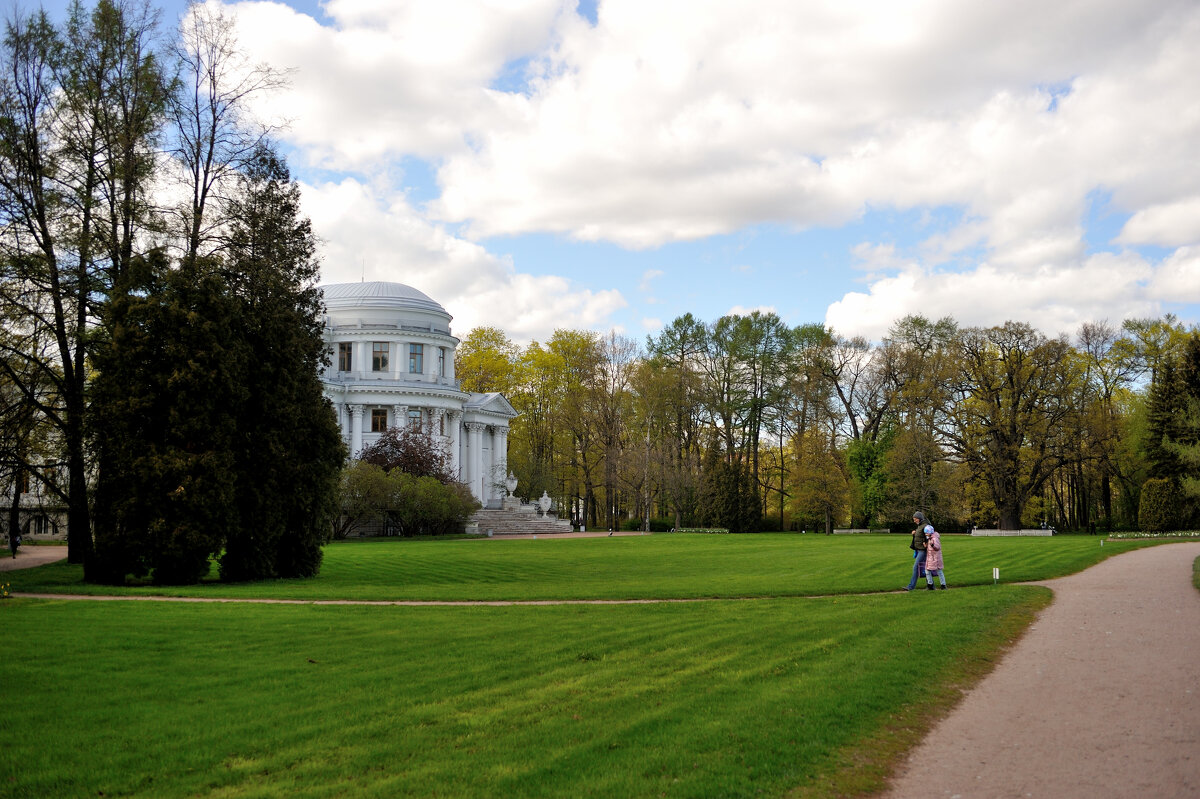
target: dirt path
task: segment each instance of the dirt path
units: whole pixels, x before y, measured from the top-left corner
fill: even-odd
[[[1192,561],[1200,555],[1200,542],[1150,547],[1114,557],[1077,575],[1041,583],[1055,590],[1054,601],[988,677],[975,687],[911,754],[894,779],[886,799],[925,797],[1072,799],[1200,797],[1200,593],[1191,585]]]
[[[67,546],[48,546],[44,545],[19,547],[14,559],[5,541],[4,549],[0,549],[0,572],[21,569],[30,568],[65,559],[67,555]]]

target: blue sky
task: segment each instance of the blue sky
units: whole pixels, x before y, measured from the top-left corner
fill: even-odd
[[[1189,0],[1014,0],[1004,3],[753,0],[738,5],[716,0],[319,0],[229,4],[243,45],[254,59],[293,70],[290,89],[255,101],[260,120],[291,120],[281,139],[323,245],[325,281],[396,280],[420,289],[448,307],[460,337],[476,324],[498,325],[519,341],[547,338],[556,327],[615,330],[639,340],[686,311],[708,321],[730,312],[771,309],[790,324],[822,322],[845,334],[878,338],[903,314],[952,315],[964,325],[1027,321],[1051,335],[1074,333],[1082,322],[1175,314],[1190,325],[1200,321],[1200,8]],[[170,23],[185,9],[175,1],[162,6]]]

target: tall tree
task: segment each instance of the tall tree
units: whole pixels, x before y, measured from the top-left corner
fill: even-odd
[[[318,378],[329,357],[322,337],[322,302],[316,283],[320,270],[310,221],[300,213],[300,189],[290,176],[285,163],[268,146],[260,145],[238,181],[236,192],[228,205],[227,235],[223,242],[223,276],[237,304],[236,331],[253,360],[242,376],[246,398],[238,409],[238,433],[234,450],[240,528],[229,538],[221,564],[222,576],[231,579],[312,576],[319,570],[322,545],[330,536],[344,450],[334,412]]]
[[[640,496],[642,470],[632,470],[625,480],[621,481],[628,440],[629,426],[633,420],[630,388],[633,366],[638,355],[637,343],[612,331],[599,342],[600,357],[592,390],[595,427],[603,458],[604,489],[610,514],[618,506],[619,482],[632,482],[639,491],[634,496]],[[618,529],[619,521],[614,515],[608,519],[608,526]]]
[[[583,514],[591,525],[604,524],[613,526],[614,508],[611,495],[602,492],[604,449],[598,401],[603,392],[601,385],[601,368],[604,358],[600,334],[589,331],[560,329],[555,331],[547,345],[549,361],[558,374],[553,378],[558,390],[555,412],[558,431],[564,436],[558,448],[562,458],[553,472],[552,496],[568,496],[582,505]]]
[[[1002,529],[1019,529],[1025,505],[1062,461],[1063,453],[1057,439],[1072,426],[1074,384],[1079,378],[1068,342],[1062,339],[1048,339],[1026,324],[1009,322],[999,327],[965,330],[958,342],[959,376],[950,382],[955,396],[943,434],[959,458],[986,481],[1000,516]]]
[[[1196,507],[1192,510],[1200,508],[1200,332],[1193,331],[1189,337],[1181,355],[1180,377],[1185,397],[1185,404],[1180,434],[1172,443],[1172,448],[1183,468],[1182,486],[1185,493]]]
[[[248,355],[234,328],[238,308],[211,261],[196,261],[174,269],[159,250],[146,259],[135,259],[108,309],[108,333],[96,344],[92,415],[97,474],[95,497],[96,551],[88,566],[88,580],[121,584],[129,574],[163,583],[193,583],[209,572],[209,559],[217,555],[239,526],[233,445],[237,432],[236,415],[244,397]]]
[[[701,450],[700,444],[701,412],[700,381],[698,361],[704,351],[707,333],[704,326],[690,314],[685,314],[664,328],[657,337],[648,337],[646,372],[639,381],[644,405],[657,422],[661,435],[664,454],[660,454],[661,473],[660,478],[675,517],[675,528],[682,527],[684,516],[690,516],[694,509],[699,477]]]
[[[66,463],[69,560],[86,563],[91,549],[86,440],[89,329],[104,316],[101,304],[133,259],[133,243],[150,222],[145,198],[167,89],[160,60],[154,50],[156,15],[145,3],[100,0],[90,13],[77,3],[61,35],[43,12],[10,20],[4,36],[0,85],[0,267],[6,271],[4,302],[22,316],[33,335],[54,343],[48,351],[39,349],[34,368],[19,371],[52,388],[40,410],[57,432]]]
[[[267,65],[250,63],[237,41],[234,22],[218,5],[193,0],[185,14],[175,55],[180,68],[180,78],[170,106],[174,158],[182,170],[188,198],[178,209],[176,231],[182,242],[183,257],[190,260],[214,249],[221,236],[222,214],[211,211],[229,198],[241,176],[257,159],[273,128],[250,117],[250,103],[256,96],[279,89],[287,84],[287,73]]]
[[[509,395],[513,392],[516,376],[516,363],[520,356],[520,350],[503,331],[496,327],[484,326],[472,329],[455,350],[455,375],[459,379],[462,390],[472,392],[498,392]]]

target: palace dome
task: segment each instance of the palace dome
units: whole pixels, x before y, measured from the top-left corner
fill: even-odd
[[[445,308],[422,292],[410,286],[396,282],[374,281],[368,282],[331,284],[321,286],[327,310],[332,313],[354,309],[376,309],[411,310],[435,313],[449,319],[450,315]]]

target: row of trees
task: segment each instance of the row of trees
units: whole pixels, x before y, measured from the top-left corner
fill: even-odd
[[[1012,529],[1045,523],[1068,530],[1136,526],[1142,484],[1174,462],[1181,504],[1198,493],[1194,442],[1200,417],[1180,404],[1157,409],[1155,396],[1185,398],[1182,362],[1198,349],[1197,335],[1172,318],[1083,324],[1074,340],[1047,337],[1023,323],[963,328],[951,319],[902,318],[877,345],[812,324],[789,328],[774,314],[757,312],[704,323],[685,314],[640,346],[626,337],[560,329],[547,342],[518,347],[496,328],[475,328],[458,348],[456,369],[466,389],[504,392],[521,413],[510,433],[509,464],[529,496],[546,490],[584,524],[614,527],[626,520],[668,516],[674,526],[713,525],[744,531],[765,524],[783,529],[904,526],[916,507],[933,513],[944,530],[974,524]]]
[[[192,6],[176,39],[159,36],[159,12],[139,0],[99,0],[92,9],[74,3],[67,21],[58,27],[42,12],[11,18],[6,27],[0,59],[0,386],[0,461],[10,480],[31,477],[66,506],[70,560],[84,563],[88,580],[120,581],[130,574],[169,583],[197,580],[217,556],[224,579],[313,575],[334,511],[344,447],[318,378],[323,358],[314,235],[299,211],[299,190],[270,144],[270,128],[247,118],[248,99],[281,84],[285,75],[244,61],[234,41],[231,22],[207,6]]]

